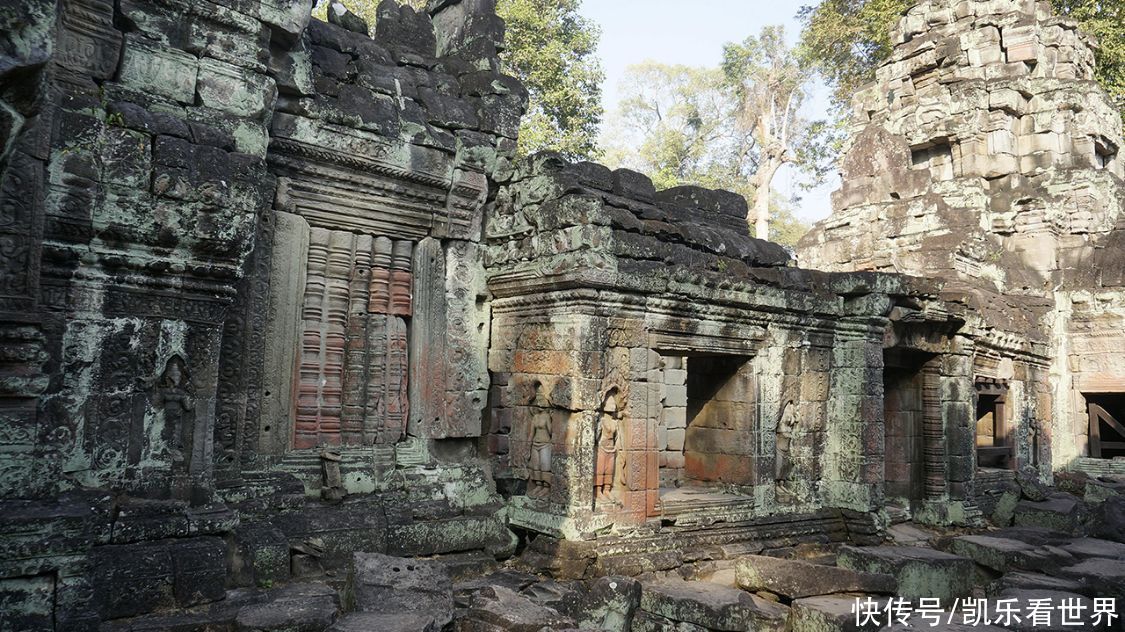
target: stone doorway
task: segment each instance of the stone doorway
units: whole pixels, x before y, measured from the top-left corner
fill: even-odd
[[[1119,457],[1125,457],[1125,393],[1084,393],[1089,419],[1089,456],[1095,458],[1113,459]]]
[[[692,355],[665,357],[665,381],[661,425],[658,433],[663,443],[660,476],[662,502],[674,502],[679,498],[699,500],[701,494],[708,497],[746,491],[755,483],[758,439],[756,382],[747,356]]]
[[[976,411],[976,446],[978,467],[983,468],[1014,469],[1014,456],[1013,443],[1010,437],[1010,423],[1007,404],[1008,386],[1004,381],[978,378],[975,383]]]
[[[934,382],[926,365],[936,356],[926,353],[896,349],[884,350],[885,490],[888,503],[897,505],[904,509],[913,509],[925,496],[925,439],[927,422],[937,404]],[[937,420],[940,426],[940,412]]]

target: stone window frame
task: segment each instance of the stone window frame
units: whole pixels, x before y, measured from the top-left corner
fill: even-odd
[[[1103,450],[1125,450],[1125,440],[1119,441],[1103,441],[1101,437],[1101,426],[1103,422],[1123,437],[1125,437],[1125,421],[1119,420],[1101,404],[1091,401],[1091,395],[1116,395],[1125,397],[1125,393],[1111,392],[1093,392],[1085,391],[1080,394],[1085,402],[1088,421],[1088,445],[1087,454],[1089,458],[1109,460],[1115,458],[1103,454]]]
[[[993,407],[993,446],[976,446],[978,469],[983,456],[991,457],[1000,456],[1003,460],[1003,469],[1015,469],[1016,452],[1013,437],[1013,427],[1008,399],[1009,387],[1007,380],[1003,380],[978,376],[974,382],[974,409],[979,410],[979,401],[982,396],[996,397]]]

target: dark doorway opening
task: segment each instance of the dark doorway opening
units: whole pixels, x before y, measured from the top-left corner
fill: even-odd
[[[756,430],[757,406],[754,377],[750,370],[747,358],[734,356],[696,356],[686,358],[687,380],[687,426],[684,447],[685,467],[684,476],[686,485],[713,486],[752,486],[755,481],[755,457],[758,438]]]
[[[1125,457],[1125,393],[1088,393],[1083,395],[1086,400],[1089,419],[1089,455],[1094,458],[1112,459],[1118,457]]]
[[[1010,438],[1007,402],[1008,385],[1000,380],[979,379],[975,382],[976,394],[976,443],[978,467],[991,468],[1012,469],[1014,464],[1013,451],[1013,443]]]
[[[924,439],[927,416],[935,411],[927,411],[927,404],[934,405],[938,402],[928,402],[936,393],[929,393],[923,369],[927,362],[935,356],[931,354],[899,349],[884,350],[885,487],[888,502],[910,508],[924,498],[925,486]]]

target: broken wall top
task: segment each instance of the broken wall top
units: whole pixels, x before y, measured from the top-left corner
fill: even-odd
[[[503,25],[488,2],[432,3],[427,14],[387,0],[379,6],[374,38],[314,19],[292,50],[275,56],[271,63],[278,75],[279,96],[271,130],[271,161],[282,180],[279,189],[279,208],[304,215],[312,225],[366,231],[374,230],[416,238],[428,235],[478,240],[481,207],[487,194],[487,179],[514,154],[519,121],[527,106],[527,93],[520,82],[499,72],[498,52],[502,46]],[[324,204],[325,186],[340,190],[363,191],[340,204]]]
[[[571,288],[605,289],[631,293],[666,295],[731,305],[753,306],[821,314],[840,313],[849,298],[871,294],[934,299],[941,287],[918,279],[909,281],[899,275],[826,273],[795,268],[785,247],[749,236],[745,198],[731,192],[687,186],[658,191],[646,176],[626,169],[612,170],[592,162],[570,163],[555,154],[544,153],[523,160],[505,179],[486,217],[485,238],[489,287],[498,298]]]

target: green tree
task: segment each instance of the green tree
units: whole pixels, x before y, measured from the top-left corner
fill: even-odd
[[[808,64],[816,67],[832,89],[833,102],[840,110],[846,110],[852,95],[865,84],[874,79],[875,69],[890,56],[893,47],[890,37],[891,28],[916,0],[823,0],[820,4],[802,7],[797,15],[803,24],[799,54]]]
[[[599,29],[579,15],[580,0],[497,0],[497,14],[506,21],[506,50],[500,55],[504,71],[520,79],[530,94],[529,111],[521,123],[519,149],[524,155],[543,150],[554,150],[571,159],[586,159],[598,156],[597,137],[602,115],[601,86],[604,76],[596,51],[600,34]],[[379,0],[342,0],[345,6],[374,26]],[[312,14],[325,20],[330,0],[320,0]],[[427,0],[397,0],[420,10],[426,6]]]
[[[609,121],[604,138],[607,164],[613,167],[626,167],[649,174],[659,190],[687,184],[726,189],[754,200],[757,191],[752,177],[759,167],[760,149],[752,128],[739,124],[740,103],[738,94],[720,69],[661,64],[649,61],[628,68],[621,82],[619,109]],[[795,218],[790,206],[775,194],[768,239],[792,246],[808,227]]]
[[[823,0],[820,4],[802,7],[797,17],[803,22],[802,40],[800,48],[802,58],[818,69],[832,89],[837,116],[842,117],[850,102],[851,95],[866,83],[874,79],[875,69],[890,56],[892,49],[889,31],[915,0]],[[1125,3],[1120,0],[1051,0],[1056,11],[1076,20],[1082,29],[1099,40],[1100,48],[1096,51],[1097,79],[1116,101],[1119,108],[1125,108]]]
[[[757,155],[753,137],[740,127],[729,123],[736,116],[737,102],[719,70],[678,65],[667,65],[648,61],[628,67],[621,81],[619,110],[607,133],[607,160],[648,174],[660,189],[686,184],[727,188],[746,195],[753,194],[749,182],[756,164]]]
[[[591,158],[598,154],[597,135],[602,116],[601,87],[604,76],[596,51],[600,35],[599,29],[579,15],[580,0],[497,0],[497,12],[507,25],[507,49],[501,56],[505,71],[521,80],[530,93],[529,111],[522,121],[519,142],[520,152],[527,154],[542,150],[553,150],[573,159]]]
[[[794,51],[786,44],[783,26],[767,26],[756,36],[750,36],[740,44],[727,44],[724,48],[722,70],[737,99],[737,125],[752,132],[758,151],[758,159],[753,179],[755,190],[753,214],[758,238],[767,238],[769,231],[772,183],[779,170],[789,163],[820,180],[826,170],[824,143],[824,122],[810,120],[802,115],[801,108],[808,94],[809,74]]]

